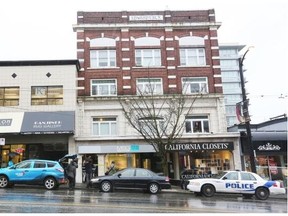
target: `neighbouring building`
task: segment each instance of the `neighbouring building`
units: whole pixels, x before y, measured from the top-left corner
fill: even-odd
[[[256,156],[255,160],[257,173],[264,178],[275,180],[282,180],[287,188],[287,174],[288,176],[287,167],[287,117],[285,114],[283,115],[258,124],[251,124],[251,131],[253,151]],[[228,128],[229,131],[234,132],[240,132],[241,136],[241,155],[242,167],[249,171],[251,170],[250,165],[249,167],[250,162],[248,145],[246,135],[246,130],[245,125],[235,125]]]
[[[148,84],[154,87],[153,93],[159,95],[159,100],[166,95],[173,94],[201,95],[201,98],[196,100],[193,109],[193,114],[184,117],[186,123],[180,145],[167,146],[167,153],[169,157],[169,177],[179,179],[180,171],[185,167],[194,168],[199,175],[206,173],[216,173],[222,170],[235,169],[241,169],[239,138],[239,133],[228,133],[227,128],[221,74],[219,49],[217,31],[221,24],[216,22],[214,10],[211,10],[179,11],[132,11],[110,12],[90,12],[78,11],[77,16],[77,24],[73,25],[73,29],[77,34],[77,57],[81,66],[78,81],[78,93],[76,114],[75,153],[80,155],[79,165],[86,157],[90,157],[97,168],[97,175],[103,175],[108,165],[114,160],[119,169],[127,167],[144,167],[160,173],[158,159],[156,158],[154,149],[148,144],[134,131],[125,118],[118,100],[122,97],[128,98],[132,95],[137,95],[137,90],[149,93]],[[79,168],[77,176],[82,176]],[[184,91],[184,86],[188,87]]]
[[[67,149],[71,146],[73,148],[74,144],[75,118],[75,113],[77,94],[77,79],[80,66],[78,60],[30,60],[26,61],[0,61],[0,140],[0,146],[1,166],[6,167],[10,155],[15,163],[27,159],[36,158],[58,160],[70,151],[76,151],[73,149]]]
[[[246,46],[235,44],[220,44],[219,47],[220,62],[221,68],[221,72],[223,91],[225,103],[226,114],[227,126],[232,126],[241,122],[237,119],[236,110],[236,104],[242,101],[242,97],[241,82],[239,68],[239,59],[240,57],[239,52]]]

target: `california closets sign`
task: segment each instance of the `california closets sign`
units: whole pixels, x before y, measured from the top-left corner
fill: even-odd
[[[183,151],[202,150],[234,150],[234,147],[233,142],[205,142],[201,143],[186,143],[170,144],[166,144],[165,146],[165,150],[170,151]]]

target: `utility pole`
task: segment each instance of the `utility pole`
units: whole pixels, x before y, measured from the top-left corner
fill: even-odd
[[[247,141],[249,152],[250,161],[251,169],[252,172],[256,173],[256,165],[255,161],[256,155],[253,144],[252,139],[250,123],[250,118],[248,108],[249,104],[249,100],[247,98],[246,94],[244,77],[243,70],[243,62],[247,53],[248,53],[249,49],[248,47],[248,49],[241,58],[237,59],[239,60],[239,68],[241,83],[242,94],[243,108],[243,115],[245,120],[245,124],[247,139]]]

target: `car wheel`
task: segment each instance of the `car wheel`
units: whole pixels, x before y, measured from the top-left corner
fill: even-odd
[[[159,192],[159,185],[156,183],[151,183],[149,186],[149,192],[153,194],[155,194]]]
[[[207,197],[211,197],[214,196],[215,192],[215,189],[213,185],[207,184],[205,185],[203,185],[201,191],[202,194]]]
[[[242,196],[246,199],[250,199],[254,196],[251,194],[243,194]]]
[[[8,186],[9,182],[7,177],[3,175],[1,175],[0,178],[0,188],[6,188]]]
[[[105,192],[109,192],[112,191],[112,184],[108,181],[103,181],[101,184],[101,191]]]
[[[51,177],[49,177],[44,180],[44,185],[46,189],[51,190],[56,188],[57,187],[57,183],[55,179]]]
[[[259,187],[261,188],[257,188],[255,194],[256,198],[260,200],[264,200],[268,199],[269,195],[269,191],[268,189],[264,187]]]

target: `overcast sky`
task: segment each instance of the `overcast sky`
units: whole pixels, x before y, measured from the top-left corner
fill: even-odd
[[[77,11],[117,11],[146,10],[150,11],[157,10],[182,10],[215,9],[216,21],[222,23],[218,31],[218,43],[235,43],[255,47],[247,53],[244,63],[246,70],[245,77],[248,82],[246,86],[250,103],[249,110],[253,124],[269,120],[269,118],[287,113],[288,77],[287,65],[288,57],[287,45],[288,35],[288,0],[180,0],[136,0],[22,0],[1,1],[0,12],[0,61],[9,60],[40,60],[63,59],[76,59],[76,35],[71,26],[77,22]]]

